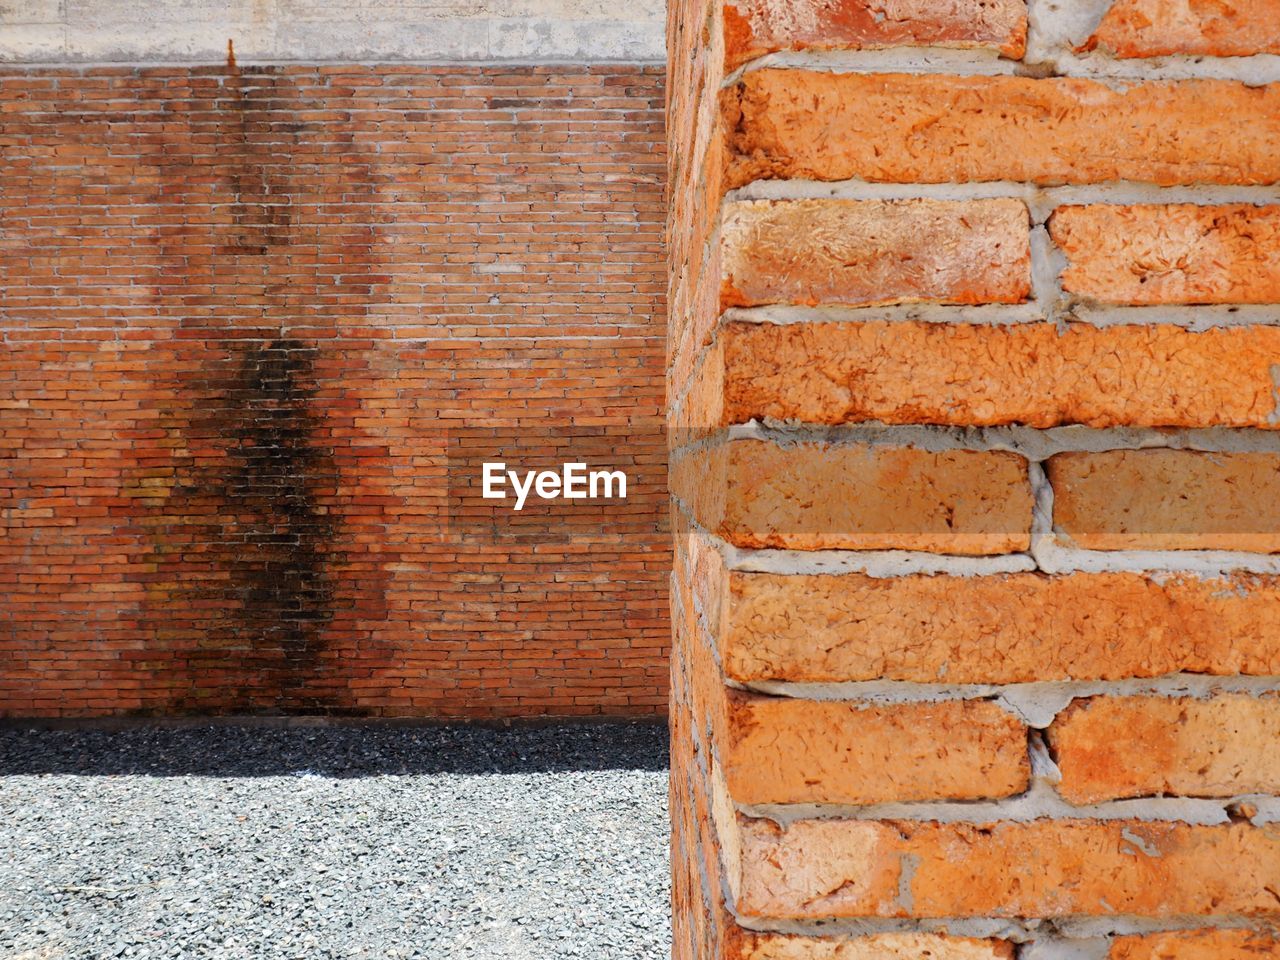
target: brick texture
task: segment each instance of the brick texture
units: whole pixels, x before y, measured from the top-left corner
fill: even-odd
[[[1057,528],[1076,546],[1101,550],[1139,549],[1154,550],[1209,549],[1271,553],[1280,551],[1280,455],[1264,453],[1216,454],[1175,450],[1143,450],[1061,454],[1050,459],[1045,468],[1054,490],[1054,515]]]
[[[670,101],[672,156],[692,158],[669,211],[668,415],[673,534],[672,776],[674,960],[898,960],[932,958],[1235,960],[1276,955],[1280,910],[1280,718],[1280,401],[1279,88],[1272,3],[1118,0],[1095,4],[802,0],[684,0],[671,6],[670,63],[688,82]]]
[[[1276,428],[1280,423],[1272,371],[1280,351],[1280,326],[1220,327],[1199,331],[1169,324],[1107,326],[1037,323],[1010,325],[873,321],[785,325],[726,323],[721,332],[721,370],[705,369],[705,377],[719,376],[724,397],[716,425],[769,417],[833,424],[872,420],[898,424],[932,423],[958,426],[1029,425],[1232,427]]]
[[[682,458],[672,470],[672,492],[685,498],[698,522],[738,546],[815,550],[840,548],[916,550],[960,554],[987,554],[1027,548],[1030,537],[1032,494],[1024,460],[1013,453],[931,452],[908,448],[844,447],[811,444],[785,447],[758,441],[740,441]]]
[[[1063,776],[1060,791],[1074,803],[1087,803],[1120,797],[1162,795],[1225,796],[1280,793],[1280,702],[1274,695],[1260,698],[1242,695],[1222,695],[1206,700],[1141,697],[1099,697],[1075,702],[1050,728],[1050,741]]]
[[[835,73],[764,68],[746,74],[722,95],[728,153],[726,185],[734,188],[754,179],[783,178],[838,180],[853,178],[900,183],[1012,180],[1041,184],[1094,182],[1121,179],[1155,183],[1275,184],[1280,178],[1280,90],[1215,80],[1140,83],[1116,90],[1093,80]],[[1238,124],[1248,124],[1249,137],[1231,136]]]
[[[991,49],[1016,58],[1024,53],[1026,35],[1026,8],[1020,0],[964,0],[943,5],[920,0],[891,0],[887,3],[870,0],[837,0],[827,3],[814,3],[807,0],[740,0],[723,4],[723,27],[727,66],[730,70],[752,59],[781,50],[827,50],[880,48],[904,45]]]
[[[0,418],[4,421],[0,563],[0,712],[17,716],[229,711],[468,716],[661,712],[666,698],[666,547],[661,432],[639,426],[660,416],[662,401],[663,78],[658,67],[293,66],[9,71],[2,73],[4,184],[0,199]],[[660,474],[628,500],[630,513],[599,513],[543,542],[503,540],[461,527],[451,515],[449,466],[461,441],[495,429],[545,437],[572,421],[635,437],[635,458],[654,462]]]
[[[1061,279],[1065,290],[1103,302],[1140,305],[1171,304],[1260,304],[1280,301],[1280,206],[1170,204],[1166,205],[1096,205],[1059,208],[1050,221],[1051,236],[1070,261]]]
[[[1098,49],[1126,59],[1172,55],[1200,55],[1227,57],[1280,52],[1280,4],[1273,0],[1215,0],[1211,4],[1194,0],[1116,0],[1107,10],[1098,27],[1085,45],[1085,49]]]
[[[1280,585],[1274,577],[1243,575],[1214,577],[1120,573],[1074,573],[1051,577],[1030,573],[969,577],[934,575],[872,577],[864,574],[786,575],[733,572],[719,631],[725,673],[736,681],[786,680],[800,682],[891,680],[912,682],[991,683],[1142,678],[1175,673],[1270,675],[1280,673]]]
[[[722,307],[777,303],[839,303],[861,305],[926,301],[955,304],[1016,303],[1025,300],[1030,290],[1029,221],[1023,204],[1010,200],[959,202],[919,200],[902,202],[838,201],[741,202],[727,206],[722,226]]]

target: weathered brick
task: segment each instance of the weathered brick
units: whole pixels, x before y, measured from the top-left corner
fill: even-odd
[[[1016,60],[1024,54],[1026,34],[1026,8],[1022,0],[961,0],[943,5],[923,0],[890,0],[886,3],[869,0],[728,0],[723,8],[727,68],[732,69],[749,60],[780,50],[864,49],[911,45],[993,49]]]
[[[825,303],[864,305],[926,301],[951,304],[1016,303],[1025,300],[1030,291],[1029,217],[1021,201],[999,199],[972,201],[853,201],[841,200],[745,201],[726,205],[722,229],[722,307],[783,303],[815,305]]]
[[[1260,53],[1280,53],[1280,2],[1270,0],[1116,0],[1107,11],[1096,30],[1085,45],[1086,50],[1096,49],[1124,58],[1176,55],[1207,56],[1247,56]]]
[[[635,425],[661,417],[665,301],[663,67],[652,65],[334,65],[0,67],[4,162],[0,193],[0,551],[0,714],[325,713],[468,717],[660,713],[665,705],[667,626],[664,437]],[[467,536],[450,494],[448,439],[500,425],[554,442],[549,425],[577,420],[622,437],[651,474],[611,522],[597,513],[595,535],[568,522],[561,541]]]
[[[980,701],[879,705],[758,696],[730,691],[726,700],[728,722],[719,749],[728,792],[736,802],[746,804],[795,803],[836,803],[865,804],[896,801],[997,798],[1025,791],[1030,774],[1024,726],[996,704]]]
[[[1221,694],[1208,699],[1102,696],[1076,701],[1056,719],[1048,733],[1063,776],[1059,789],[1071,802],[1088,803],[1123,797],[1167,795],[1224,797],[1249,793],[1280,793],[1280,699],[1273,695],[1257,697],[1246,694]]]
[[[747,932],[742,935],[737,951],[728,960],[1014,960],[1014,945],[1010,942],[991,939],[966,938],[927,933],[893,933],[868,936],[847,936],[821,937]]]
[[[1233,914],[1274,918],[1280,915],[1280,905],[1268,890],[1280,886],[1280,825],[1195,826],[1173,822],[1062,820],[977,824],[892,821],[802,819],[782,827],[772,821],[740,817],[737,910],[741,916],[778,919],[841,917],[1038,917],[1131,915],[1169,919],[1184,914]]]
[[[858,574],[792,576],[736,572],[730,575],[729,612],[719,638],[725,674],[736,681],[790,680],[803,683],[889,679],[915,682],[1010,683],[1062,680],[1110,680],[1178,673],[1280,675],[1280,579],[1249,575],[1201,578],[1193,575],[1148,576],[1136,573],[1080,573],[1051,577],[1033,573],[967,577],[919,575],[881,578]]]
[[[960,451],[932,452],[909,447],[843,446],[810,443],[782,445],[747,439],[686,455],[673,468],[673,491],[691,505],[700,524],[739,547],[807,549],[903,549],[962,554],[994,554],[1028,548],[1033,500],[1025,459],[1012,453]]]
[[[874,321],[806,324],[728,323],[721,329],[723,376],[723,404],[717,411],[723,424],[770,417],[832,424],[865,421],[982,426],[1021,423],[1042,428],[1074,423],[1095,426],[1245,426],[1273,429],[1280,425],[1272,371],[1280,349],[1280,326],[1225,327],[1196,331],[1173,325],[1123,325],[1100,327],[1083,324],[1028,323],[1007,326]]]
[[[1049,221],[1050,234],[1069,260],[1062,277],[1064,290],[1103,302],[1139,305],[1164,304],[1260,304],[1280,301],[1280,206],[1210,205],[1098,205],[1060,207]]]
[[[1209,549],[1270,553],[1280,551],[1280,453],[1208,453],[1184,450],[1148,449],[1059,454],[1046,462],[1045,471],[1054,491],[1054,525],[1066,542],[1085,549],[1112,550],[1134,549],[1155,550]]]
[[[1205,80],[1135,84],[1118,90],[1087,79],[836,73],[780,69],[751,70],[721,95],[728,141],[726,189],[767,178],[842,180],[851,178],[902,183],[1013,180],[1044,184],[1087,183],[1124,179],[1167,185],[1186,183],[1269,184],[1280,181],[1280,86],[1249,87],[1233,81]],[[1248,137],[1234,135],[1243,125],[1249,129]]]
[[[1280,955],[1280,941],[1273,933],[1243,929],[1201,930],[1165,932],[1141,936],[1122,936],[1113,940],[1106,960],[1259,960]]]

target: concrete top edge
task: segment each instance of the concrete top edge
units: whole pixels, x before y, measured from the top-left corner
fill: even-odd
[[[228,61],[229,44],[237,63],[246,65],[291,62],[481,63],[485,64],[651,62],[665,61],[664,0],[631,0],[624,7],[601,0],[238,0],[172,0],[160,6],[145,0],[13,0],[0,6],[0,66],[203,64]]]

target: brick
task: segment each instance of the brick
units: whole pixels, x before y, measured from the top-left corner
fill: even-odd
[[[833,803],[866,804],[896,801],[997,798],[1016,794],[1027,788],[1030,774],[1024,726],[996,704],[982,701],[881,705],[766,697],[730,691],[727,698],[727,726],[719,747],[728,792],[736,802],[746,804],[795,803]]]
[[[1275,0],[1214,0],[1213,4],[1192,0],[1117,0],[1108,9],[1096,30],[1083,47],[1087,50],[1096,49],[1123,58],[1134,58],[1178,55],[1227,57],[1280,52],[1280,3]]]
[[[666,690],[668,532],[662,432],[636,428],[661,416],[664,390],[664,70],[661,66],[333,65],[0,68],[4,163],[0,247],[0,624],[0,715],[26,716],[245,712],[473,717],[661,713]],[[499,423],[530,436],[575,419],[630,438],[652,478],[613,516],[594,515],[595,535],[566,523],[562,541],[462,537],[448,494],[446,438]]]
[[[726,204],[722,229],[721,307],[784,303],[812,305],[834,303],[857,305],[921,302],[956,304],[1024,302],[1030,291],[1029,217],[1021,201],[999,199],[956,202],[925,200],[897,201],[748,201]]]
[[[725,3],[723,11],[727,68],[731,70],[749,60],[780,50],[870,49],[897,46],[931,46],[991,49],[1016,60],[1025,52],[1026,8],[1022,0],[996,0],[990,3],[968,0],[942,5],[921,0],[895,0],[889,3],[876,3],[871,0],[837,0],[828,4],[814,0],[739,0]]]
[[[868,321],[839,323],[769,324],[726,323],[720,333],[723,344],[722,406],[709,405],[724,425],[769,417],[833,424],[876,420],[894,424],[928,423],[963,426],[990,426],[1020,423],[1039,428],[1081,423],[1090,426],[1275,427],[1279,425],[1272,370],[1280,349],[1280,328],[1267,326],[1213,328],[1199,332],[1171,325],[1119,325],[1102,328],[1070,323],[1061,331],[1053,324],[982,325]]]
[[[1065,542],[1088,550],[1178,550],[1193,549],[1280,552],[1280,453],[1207,453],[1183,450],[1149,449],[1059,454],[1046,462],[1045,471],[1054,491],[1054,525]]]
[[[912,448],[802,444],[782,446],[763,441],[737,441],[686,456],[673,467],[673,492],[687,500],[700,524],[739,547],[809,550],[836,549],[904,549],[963,554],[991,554],[1028,548],[1033,500],[1025,460],[1014,453],[961,451],[933,452]]]
[[[857,937],[819,937],[745,932],[736,951],[729,960],[1014,960],[1014,944],[1005,941],[957,937],[927,933],[891,933]]]
[[[1204,80],[1134,84],[1118,90],[1087,79],[835,73],[767,68],[745,74],[721,95],[728,150],[725,188],[734,188],[758,179],[868,180],[901,183],[1011,180],[1045,184],[1131,180],[1167,185],[1188,183],[1271,184],[1280,181],[1280,86],[1247,87],[1234,81]],[[1240,125],[1248,125],[1250,137],[1231,136]]]
[[[1250,825],[1196,826],[1169,822],[1062,820],[978,824],[890,821],[801,819],[786,826],[740,816],[737,911],[743,917],[781,919],[876,917],[1042,917],[1130,915],[1171,919],[1183,914],[1236,914],[1275,918],[1280,908],[1267,889],[1280,885],[1280,826],[1254,827]]]
[[[1063,776],[1059,789],[1069,801],[1083,804],[1124,797],[1172,795],[1226,797],[1250,793],[1280,794],[1280,700],[1275,696],[1254,697],[1246,694],[1222,694],[1206,700],[1148,697],[1096,697],[1076,701],[1057,717],[1048,734]]]
[[[720,639],[725,675],[736,681],[789,680],[799,682],[886,680],[962,683],[1018,683],[1061,680],[1112,680],[1178,673],[1280,675],[1280,578],[1249,575],[1201,578],[1193,575],[1148,576],[1136,573],[1079,573],[1050,577],[1032,573],[967,577],[915,575],[882,579],[860,574],[792,576],[736,572],[729,579],[729,612]]]
[[[1107,954],[1107,960],[1258,960],[1280,954],[1280,940],[1270,933],[1243,929],[1178,931],[1139,936],[1122,936],[1114,939]]]
[[[1172,304],[1262,304],[1280,301],[1280,206],[1208,205],[1099,205],[1060,207],[1048,222],[1051,237],[1067,256],[1068,264],[1062,276],[1064,290],[1102,302],[1137,305]]]

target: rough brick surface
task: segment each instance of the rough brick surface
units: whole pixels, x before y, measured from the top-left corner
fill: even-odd
[[[993,49],[1011,58],[1021,57],[1026,45],[1026,8],[1022,0],[958,0],[944,4],[922,0],[766,0],[729,0],[723,8],[727,68],[732,69],[751,59],[780,50],[868,49],[909,45]]]
[[[738,803],[837,803],[864,804],[897,801],[997,798],[1017,794],[1027,787],[1030,773],[1024,726],[998,705],[982,701],[889,705],[816,701],[731,693],[727,700],[728,726],[719,748],[728,792]],[[900,776],[904,768],[912,771],[908,782]]]
[[[738,953],[731,955],[730,960],[1014,960],[1014,945],[1008,942],[920,933],[898,933],[859,937],[841,937],[825,938],[756,933],[745,933],[741,940]]]
[[[808,682],[891,679],[915,682],[1014,683],[1071,679],[1109,680],[1179,673],[1280,675],[1280,582],[1270,577],[1149,576],[1135,573],[1079,573],[1048,578],[1034,573],[970,577],[924,576],[876,578],[860,574],[787,576],[752,573],[731,574],[730,609],[720,633],[724,668],[730,678],[745,682],[775,679]]]
[[[1116,90],[1092,80],[837,73],[768,69],[749,72],[722,95],[729,150],[726,187],[735,187],[757,179],[780,178],[830,180],[855,178],[902,183],[1012,180],[1039,183],[1087,183],[1119,179],[1156,183],[1272,184],[1280,180],[1280,86],[1247,87],[1237,82],[1209,80],[1137,84]],[[1250,129],[1247,137],[1233,135],[1242,125]]]
[[[1131,936],[1119,937],[1114,940],[1107,955],[1107,960],[1259,960],[1280,955],[1280,940],[1270,933],[1250,930],[1205,930],[1160,933],[1146,936]]]
[[[1051,237],[1069,258],[1062,279],[1064,290],[1103,302],[1122,304],[1260,304],[1280,301],[1280,206],[1178,204],[1174,205],[1091,205],[1059,208],[1049,222]]]
[[[1279,790],[1280,579],[1272,571],[1280,547],[1280,457],[1266,452],[1280,423],[1280,209],[1280,90],[1272,58],[1224,59],[1278,49],[1273,0],[1111,0],[1026,3],[894,0],[680,0],[670,60],[688,99],[717,107],[715,120],[679,101],[675,149],[706,160],[671,210],[673,323],[667,374],[678,588],[677,687],[689,690],[673,764],[673,815],[697,821],[677,830],[676,960],[867,960],[1025,956],[1029,960],[1243,960],[1280,954],[1280,827],[1268,821]],[[989,929],[1007,930],[1006,942],[911,939]],[[1062,773],[1026,782],[1045,748]]]
[[[951,824],[900,821],[800,820],[782,828],[771,821],[739,817],[741,850],[738,909],[744,916],[775,918],[871,917],[1060,916],[1129,914],[1170,919],[1181,914],[1238,914],[1276,918],[1280,907],[1268,890],[1280,884],[1280,827],[1240,825],[1210,826],[1132,821],[1049,820],[1025,823]]]
[[[1104,550],[1138,549],[1151,550],[1208,549],[1270,553],[1280,551],[1280,453],[1209,453],[1159,449],[1061,454],[1050,459],[1044,468],[1054,491],[1054,524],[1066,541],[1081,548]]]
[[[1272,0],[1115,0],[1084,47],[1126,58],[1178,55],[1199,55],[1221,57],[1246,56],[1261,53],[1280,53],[1280,2]]]
[[[1062,772],[1061,793],[1074,803],[1087,803],[1120,797],[1169,795],[1225,797],[1249,793],[1280,794],[1280,701],[1275,696],[1221,695],[1205,700],[1140,697],[1098,697],[1078,701],[1057,717],[1048,734]]]
[[[1014,453],[958,451],[932,452],[911,448],[809,444],[783,446],[755,440],[732,442],[708,451],[689,454],[673,469],[673,491],[691,505],[698,522],[737,546],[805,549],[902,549],[961,554],[996,554],[1024,549],[1029,545],[1033,498],[1025,460]]]
[[[729,323],[723,329],[723,405],[719,413],[723,423],[744,423],[754,418],[794,419],[831,424],[876,420],[897,424],[925,423],[986,426],[1019,423],[1043,428],[1074,423],[1095,426],[1246,426],[1273,429],[1279,425],[1273,370],[1280,351],[1280,326],[1224,327],[1197,332],[1173,325],[1128,325],[1105,327],[1032,323],[1009,326],[874,321],[853,323],[759,324]]]
[[[16,715],[242,711],[475,716],[662,711],[667,677],[665,492],[659,475],[628,504],[649,533],[572,536],[543,544],[470,537],[450,525],[449,440],[498,425],[527,434],[574,418],[635,437],[637,455],[663,461],[663,437],[626,426],[635,418],[660,416],[663,394],[663,88],[661,67],[467,67],[357,65],[0,71],[5,163],[0,200],[0,459],[0,712]]]
[[[1018,303],[1030,293],[1029,219],[1023,203],[1014,200],[948,201],[814,201],[748,201],[726,205],[721,232],[723,247],[721,304],[725,307],[776,303],[873,305],[891,303],[932,302],[953,304]]]

